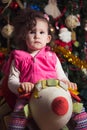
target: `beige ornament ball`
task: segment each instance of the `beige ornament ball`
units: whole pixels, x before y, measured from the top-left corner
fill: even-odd
[[[12,25],[8,24],[6,25],[2,28],[1,33],[3,37],[8,38],[12,37],[12,35],[14,28]]]
[[[72,29],[77,27],[79,23],[79,19],[74,15],[70,15],[66,17],[68,18],[65,19],[65,23],[68,28]]]
[[[3,5],[4,4],[9,3],[10,0],[2,0]]]

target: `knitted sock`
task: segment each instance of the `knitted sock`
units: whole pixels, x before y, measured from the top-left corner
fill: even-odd
[[[20,113],[16,112],[12,113],[10,121],[8,126],[8,130],[24,130],[26,127],[27,123],[27,119],[24,114],[23,111],[19,112]]]
[[[73,120],[76,122],[77,126],[76,124],[75,130],[87,130],[87,113],[85,112],[85,108],[83,107],[82,111],[78,114],[76,114],[73,118]]]

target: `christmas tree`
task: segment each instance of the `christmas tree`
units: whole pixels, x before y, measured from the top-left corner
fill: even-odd
[[[41,11],[45,13],[49,16],[51,23],[50,29],[55,39],[54,44],[52,47],[53,49],[59,57],[60,59],[65,72],[70,80],[73,82],[77,83],[78,89],[80,93],[80,95],[84,103],[86,109],[87,111],[86,101],[87,103],[87,96],[86,98],[87,92],[87,1],[85,0],[56,0],[58,1],[52,0],[40,0],[42,1],[34,0],[1,0],[0,3],[0,65],[1,67],[0,68],[2,68],[5,57],[9,54],[8,53],[15,48],[15,47],[12,37],[13,39],[12,31],[13,33],[14,28],[12,25],[12,21],[15,17],[18,11],[23,9],[27,7],[27,8],[31,8],[35,10]],[[63,33],[66,29],[70,32],[71,32],[71,37],[70,41],[66,42],[61,39],[59,34]],[[0,79],[2,76],[3,75],[0,75]]]

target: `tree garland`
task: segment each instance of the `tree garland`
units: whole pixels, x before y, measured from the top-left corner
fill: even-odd
[[[81,69],[81,70],[85,68],[86,70],[87,68],[87,62],[84,60],[79,59],[78,57],[74,55],[71,51],[68,50],[63,47],[59,46],[54,46],[56,47],[53,47],[54,52],[57,52],[55,53],[60,52],[62,55],[63,53],[63,55],[68,61],[69,62]]]

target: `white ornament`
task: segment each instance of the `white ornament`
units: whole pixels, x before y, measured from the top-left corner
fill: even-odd
[[[55,18],[61,15],[61,13],[57,6],[58,6],[57,3],[57,1],[55,0],[49,0],[48,3],[49,4],[45,6],[44,10],[47,14],[53,16],[51,17]]]

